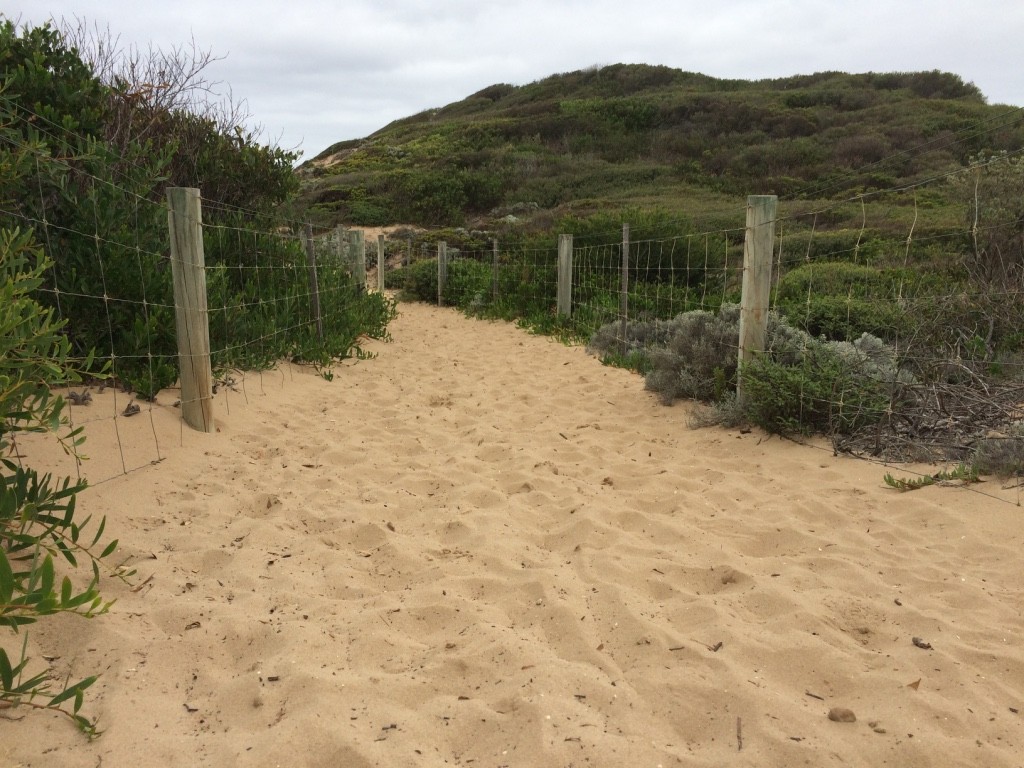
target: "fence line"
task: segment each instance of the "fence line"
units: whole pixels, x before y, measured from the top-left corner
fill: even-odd
[[[447,269],[448,282],[437,290],[443,302],[476,314],[509,318],[594,348],[606,357],[648,371],[649,357],[689,312],[728,319],[731,306],[756,301],[759,329],[771,324],[764,346],[766,363],[801,358],[791,375],[800,379],[800,411],[792,416],[794,430],[826,414],[839,418],[850,433],[832,433],[834,450],[925,461],[960,461],[984,441],[1024,444],[1024,266],[1024,255],[1017,250],[1020,222],[1012,210],[962,225],[930,222],[925,183],[874,194],[871,207],[862,194],[816,210],[775,212],[744,226],[601,244],[568,231],[559,238],[560,249],[492,247],[489,251],[455,250]],[[874,379],[886,397],[870,399],[833,377],[839,389],[818,389],[825,360],[836,359],[849,371]],[[771,228],[757,274],[749,262],[748,235],[759,227]],[[739,334],[719,341],[736,361],[745,345]],[[834,220],[856,216],[856,226],[837,232]],[[494,251],[500,251],[496,281],[487,267]],[[929,183],[946,184],[963,181],[943,174]],[[745,379],[727,372],[726,378],[739,384]],[[574,242],[568,255],[564,243],[572,236]]]
[[[227,408],[236,390],[246,397],[246,372],[258,373],[286,358],[310,363],[329,377],[332,358],[351,352],[362,330],[373,336],[384,331],[363,326],[382,321],[388,310],[385,299],[365,292],[365,272],[358,283],[360,259],[348,264],[349,242],[342,249],[337,230],[332,241],[309,237],[310,231],[280,230],[235,209],[226,217],[217,201],[201,201],[198,189],[191,192],[195,208],[174,213],[173,190],[162,200],[149,180],[115,182],[92,173],[91,165],[73,152],[51,152],[43,145],[13,141],[9,149],[28,159],[11,183],[21,183],[28,192],[0,202],[0,227],[33,231],[35,247],[48,257],[50,266],[35,296],[65,323],[75,366],[89,365],[83,385],[64,390],[70,429],[85,426],[119,454],[119,475],[159,463],[165,454],[156,422],[157,409],[177,407],[191,427],[212,431],[211,398],[219,392]],[[205,260],[185,254],[184,239],[172,235],[175,221],[191,230],[191,251],[205,252]],[[145,446],[137,429],[124,430],[126,418],[148,418],[150,438]],[[95,476],[94,466],[72,459],[72,474],[87,474],[92,485],[112,478]],[[174,403],[174,395],[157,395],[177,382],[182,394]],[[193,307],[187,321],[175,312],[184,305]],[[216,213],[211,221],[203,221],[200,205]],[[354,311],[354,324],[340,316]],[[194,266],[187,279],[180,267]],[[76,190],[75,197],[66,197],[65,188]]]
[[[983,220],[956,230],[929,225],[927,207],[918,203],[928,184],[948,183],[944,175],[902,188],[860,195],[808,211],[795,208],[766,218],[776,226],[766,289],[771,310],[814,338],[828,336],[854,343],[865,328],[891,342],[905,365],[933,384],[936,376],[959,377],[980,388],[990,387],[983,367],[997,365],[1020,378],[1022,357],[1009,355],[997,344],[1024,325],[1018,309],[1024,305],[1020,263],[986,265],[993,274],[976,276],[945,289],[916,265],[937,262],[955,268],[970,245],[1015,231],[1016,219]],[[648,237],[625,226],[622,241],[599,242],[575,233],[570,247],[503,249],[495,238],[475,251],[438,246],[437,299],[481,313],[520,317],[571,339],[590,341],[605,330],[623,359],[640,356],[678,315],[698,311],[713,315],[744,299],[750,267],[743,262],[747,230],[738,216],[734,226],[697,231],[688,226],[668,237]],[[51,284],[43,288],[59,314],[76,326],[93,322],[94,336],[108,338],[107,360],[120,384],[134,384],[137,397],[153,395],[173,358],[162,338],[175,305],[160,274],[180,260],[166,254],[166,237],[153,238],[148,221],[168,214],[168,208],[138,190],[115,184],[24,144],[19,149],[33,153],[38,191],[33,206],[5,202],[0,217],[37,230],[46,252],[54,256],[68,250],[89,255],[99,269],[92,284],[70,278],[65,259],[54,258]],[[308,339],[325,335],[323,307],[340,305],[366,294],[366,246],[362,231],[331,230],[325,237],[223,220],[200,224],[209,262],[205,269],[213,381],[225,381],[232,371],[272,364],[295,335]],[[64,221],[52,213],[53,195],[48,183],[55,169],[83,181],[89,218]],[[824,225],[853,205],[860,213],[860,225],[853,232],[835,233]],[[806,408],[848,409],[845,391],[827,397],[807,392]],[[386,240],[377,237],[376,260],[378,289],[387,281]],[[1004,424],[1012,420],[1011,389],[990,402]],[[913,213],[881,222],[877,206],[885,196],[892,207]],[[182,408],[202,404],[206,394],[182,392]],[[933,388],[930,398],[962,397],[963,392]],[[105,206],[118,206],[128,221],[110,221]],[[403,242],[409,262],[418,248],[408,237]],[[729,351],[737,361],[741,346],[737,336]],[[903,228],[898,250],[891,230]],[[129,409],[112,416],[114,429]],[[873,236],[888,228],[889,240]],[[190,362],[197,352],[180,352]],[[122,469],[131,470],[122,451]]]

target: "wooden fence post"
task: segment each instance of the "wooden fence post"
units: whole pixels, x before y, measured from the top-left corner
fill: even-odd
[[[353,262],[353,269],[354,281],[356,285],[356,290],[358,294],[364,293],[366,289],[366,273],[364,232],[361,230],[353,230],[349,232],[349,255]]]
[[[315,249],[312,232],[312,224],[306,223],[304,230],[304,237],[310,287],[310,299],[311,313],[315,322],[319,339],[323,341],[323,326],[321,312]]]
[[[740,314],[738,363],[741,372],[744,365],[756,356],[764,351],[770,296],[773,246],[777,206],[777,196],[771,195],[748,196],[747,204],[742,293]],[[737,397],[742,400],[742,375],[737,378]]]
[[[497,302],[499,291],[499,247],[497,238],[492,238],[492,300]]]
[[[622,227],[622,256],[620,290],[620,311],[621,323],[620,334],[624,354],[626,353],[627,347],[628,297],[629,278],[628,273],[629,268],[630,234],[629,223],[624,223]]]
[[[212,376],[205,271],[205,260],[202,231],[200,190],[192,188],[170,187],[167,191],[169,232],[180,376],[182,416],[186,423],[195,430],[210,433],[215,430],[212,411]]]
[[[565,317],[571,317],[572,295],[573,247],[573,234],[560,234],[558,244],[557,307],[557,315]]]
[[[447,279],[448,255],[446,241],[439,241],[437,248],[437,269],[438,279],[437,302],[439,307],[443,305],[444,290]]]
[[[339,259],[339,264],[351,274],[351,266],[349,262],[349,255],[348,240],[344,226],[338,225],[336,228],[337,258]]]

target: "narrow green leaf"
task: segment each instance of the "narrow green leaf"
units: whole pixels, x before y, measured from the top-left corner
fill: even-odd
[[[50,707],[54,707],[76,696],[77,692],[73,686],[66,689],[51,699],[46,706]]]
[[[91,676],[68,687],[63,691],[52,698],[46,706],[51,707],[56,706],[74,697],[76,704],[73,711],[77,712],[81,705],[82,692],[93,684],[98,679],[97,676]]]
[[[59,542],[58,547],[61,551],[65,559],[68,563],[74,567],[77,567],[77,560],[74,554],[74,552],[61,542]]]
[[[104,516],[101,520],[93,539],[92,546],[95,546],[100,540],[104,531],[106,522],[106,517]]]
[[[71,602],[73,586],[69,577],[65,576],[62,581],[61,598],[61,605],[66,606]]]
[[[4,649],[0,648],[0,684],[4,691],[10,691],[13,686],[13,681],[14,673],[7,655]]]
[[[38,591],[44,595],[48,595],[52,592],[55,578],[54,568],[52,556],[47,554],[40,567],[40,583]]]
[[[0,548],[0,605],[5,605],[9,603],[12,597],[15,586],[15,579],[13,571],[7,558],[2,548]]]

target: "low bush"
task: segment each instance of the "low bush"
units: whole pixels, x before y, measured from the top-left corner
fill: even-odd
[[[913,325],[913,315],[899,299],[916,296],[926,289],[925,279],[913,270],[901,269],[884,269],[842,262],[810,263],[792,270],[780,279],[776,293],[777,308],[791,323],[813,335],[838,340],[853,340],[865,332],[887,339],[905,336]]]
[[[843,435],[879,421],[890,406],[892,393],[891,382],[869,375],[862,361],[842,355],[834,345],[808,338],[797,364],[779,362],[770,355],[757,356],[741,370],[743,410],[750,422],[771,433],[786,434],[813,434]]]
[[[994,475],[1001,478],[1024,477],[1024,422],[1018,422],[1002,434],[991,434],[979,441],[972,458],[972,466],[978,474]]]
[[[443,296],[445,304],[456,307],[471,314],[482,314],[492,300],[493,267],[489,264],[469,259],[452,260],[448,265],[447,281]]]
[[[437,298],[438,278],[437,271],[438,267],[436,259],[425,259],[416,262],[409,266],[396,269],[386,273],[385,277],[386,281],[390,279],[393,286],[402,288],[401,299],[412,300],[428,302],[436,302]]]
[[[668,322],[668,331],[665,345],[651,350],[649,354],[653,368],[644,381],[646,388],[659,394],[663,402],[668,404],[681,397],[707,401],[721,400],[727,387],[734,386],[737,366],[736,348],[738,336],[738,324],[729,316],[730,310],[726,309],[716,315],[701,309],[685,313]]]
[[[894,352],[877,338],[864,333],[855,342],[826,342],[794,328],[775,312],[769,314],[765,352],[738,371],[739,307],[728,303],[715,314],[701,310],[682,313],[671,320],[627,324],[627,338],[623,340],[618,322],[603,326],[591,339],[590,348],[604,354],[645,355],[650,367],[645,380],[646,389],[657,393],[666,405],[681,397],[720,405],[721,418],[735,424],[739,408],[745,420],[773,433],[807,433],[844,434],[882,418],[898,395],[900,385],[912,383],[913,378],[898,365]],[[743,399],[737,402],[734,394],[738,377],[742,378]]]

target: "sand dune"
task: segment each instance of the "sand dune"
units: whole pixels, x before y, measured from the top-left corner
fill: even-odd
[[[107,391],[75,416],[91,422],[86,476],[105,480],[80,497],[82,511],[105,516],[145,585],[137,591],[109,580],[106,595],[119,598],[110,615],[91,621],[63,616],[30,632],[33,657],[56,656],[55,670],[77,676],[103,672],[85,704],[106,732],[89,744],[60,717],[17,710],[0,719],[0,766],[82,766],[1007,766],[1024,766],[1024,580],[1020,492],[988,481],[974,490],[936,486],[901,495],[882,485],[885,468],[759,434],[687,428],[687,405],[663,408],[633,374],[604,367],[583,352],[502,324],[472,320],[427,306],[403,304],[389,344],[371,343],[376,359],[341,365],[332,383],[294,367],[250,377],[216,396],[217,434],[183,431],[170,392],[133,419],[117,419],[129,465],[145,467],[122,476],[109,415],[126,404]],[[855,723],[829,720],[833,707],[853,710]],[[28,445],[29,461],[43,461],[44,448]]]

